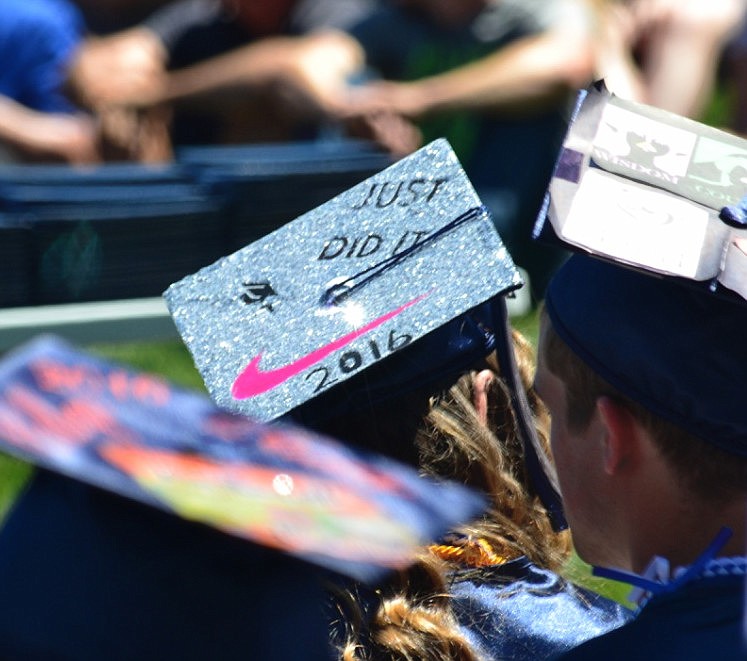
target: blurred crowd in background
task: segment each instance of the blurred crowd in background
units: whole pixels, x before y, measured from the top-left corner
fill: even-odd
[[[7,55],[0,80],[3,104],[0,116],[0,140],[9,152],[6,158],[81,163],[105,160],[168,160],[172,145],[303,139],[328,130],[367,135],[395,153],[410,153],[439,126],[448,126],[442,116],[467,115],[499,119],[535,116],[591,80],[603,78],[613,93],[697,119],[703,116],[717,85],[729,91],[731,104],[726,130],[745,131],[744,84],[747,50],[743,3],[738,0],[539,0],[520,3],[510,0],[285,0],[281,2],[229,0],[7,0],[0,9],[0,53]]]

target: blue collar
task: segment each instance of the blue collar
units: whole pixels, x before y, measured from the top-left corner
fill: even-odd
[[[668,561],[658,556],[654,558],[643,575],[616,569],[594,566],[592,570],[593,575],[631,584],[636,588],[631,595],[630,600],[640,605],[650,597],[673,592],[696,578],[707,576],[730,575],[745,575],[747,564],[747,558],[734,558],[716,559],[716,556],[733,534],[729,527],[723,527],[703,553],[689,567],[679,568],[670,574]]]

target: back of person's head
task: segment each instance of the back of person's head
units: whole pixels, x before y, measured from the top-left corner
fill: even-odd
[[[486,540],[505,560],[524,555],[543,567],[557,568],[567,549],[565,536],[554,531],[544,505],[533,492],[525,461],[525,452],[509,390],[495,355],[487,356],[482,367],[465,373],[449,388],[431,397],[429,408],[418,431],[415,442],[423,472],[434,477],[457,480],[487,494],[490,506],[484,517],[461,528],[459,532],[467,538]],[[526,338],[514,330],[512,337],[520,377],[531,407],[533,422],[544,452],[549,453],[548,443],[549,421],[545,408],[534,392],[531,383],[534,367],[534,350]]]
[[[743,329],[747,321],[747,304],[735,297],[717,295],[679,281],[654,277],[589,257],[576,255],[558,271],[548,291],[543,314],[540,350],[549,370],[565,385],[567,422],[571,430],[583,430],[589,423],[599,397],[608,396],[624,406],[650,432],[653,442],[675,471],[685,491],[710,502],[742,497],[747,489],[747,414],[736,387],[747,364],[747,345],[743,340]]]
[[[554,531],[546,508],[537,493],[525,459],[525,443],[517,421],[518,413],[495,351],[483,343],[484,325],[502,302],[497,300],[483,306],[480,323],[469,326],[464,318],[459,318],[399,355],[364,371],[361,375],[296,409],[288,416],[296,423],[363,448],[376,451],[409,463],[434,479],[458,481],[487,495],[490,510],[478,521],[469,523],[462,532],[471,538],[485,538],[510,558],[525,555],[542,566],[556,568],[567,550],[566,537]],[[534,364],[534,348],[517,330],[510,337],[523,394],[528,398],[533,427],[544,454],[549,457],[547,412],[531,386]],[[452,352],[451,369],[433,378],[419,372],[431,351],[442,359]],[[406,374],[414,369],[419,374],[414,383]],[[484,386],[477,385],[481,374],[488,377]],[[494,327],[489,334],[505,332]],[[458,349],[451,341],[459,337]],[[483,393],[480,406],[478,392]]]
[[[437,479],[458,480],[485,493],[492,506],[484,518],[454,532],[466,539],[466,544],[446,544],[460,557],[482,550],[494,564],[500,556],[529,555],[546,566],[564,549],[563,536],[554,533],[548,512],[560,511],[545,446],[538,440],[525,390],[529,378],[517,378],[513,355],[504,296],[521,286],[521,277],[450,146],[438,140],[372,178],[195,276],[172,286],[165,295],[182,334],[196,346],[197,364],[213,377],[218,363],[227,369],[207,382],[218,402],[266,420],[284,418],[362,448],[409,461]],[[424,562],[394,581],[378,612],[380,625],[371,627],[392,643],[393,658],[433,658],[406,649],[418,639],[430,639],[433,650],[448,648],[461,637],[447,608],[428,610],[445,602],[445,561],[425,554]],[[263,292],[271,291],[270,310],[233,306],[205,334],[203,299],[194,291],[212,287],[223,292],[231,288],[226,281],[240,272],[245,286],[248,273],[256,273]],[[371,634],[363,648],[373,649],[383,638]],[[213,357],[215,345],[222,346],[217,362]],[[485,371],[496,385],[486,388]],[[493,361],[495,352],[500,356],[500,371]]]
[[[415,399],[395,398],[380,403],[379,414],[389,418],[401,417],[418,422],[396,441],[413,448],[422,472],[432,478],[457,480],[485,493],[489,506],[482,517],[457,528],[446,540],[423,549],[418,562],[380,587],[376,602],[365,615],[357,612],[361,603],[348,603],[349,637],[341,646],[341,658],[346,661],[386,659],[390,661],[413,659],[428,661],[472,661],[479,657],[450,605],[448,584],[449,573],[457,569],[479,575],[481,569],[525,556],[541,567],[557,569],[568,554],[569,536],[554,531],[546,509],[531,487],[511,395],[493,352],[452,378],[450,384],[432,384],[424,409],[422,399],[428,388],[422,388]],[[538,434],[546,453],[549,421],[543,405],[531,387],[534,365],[534,348],[520,332],[512,331],[512,340],[522,387],[526,390]],[[355,433],[359,419],[355,415],[351,433]],[[338,420],[337,428],[340,432],[344,423]]]
[[[419,659],[437,661],[478,657],[451,605],[447,583],[453,570],[475,571],[523,557],[543,568],[558,569],[569,551],[569,535],[555,530],[547,509],[536,489],[536,475],[528,468],[526,440],[520,428],[515,392],[508,383],[506,357],[498,358],[497,344],[506,344],[513,353],[517,388],[527,400],[533,431],[538,437],[539,451],[549,458],[547,414],[533,390],[534,348],[519,332],[506,333],[504,300],[499,295],[393,354],[326,392],[308,400],[287,415],[294,422],[368,450],[375,450],[416,466],[431,479],[457,481],[484,493],[488,506],[482,517],[458,527],[445,539],[423,548],[417,562],[406,570],[390,577],[372,600],[341,593],[339,599],[346,627],[338,641],[342,659]]]

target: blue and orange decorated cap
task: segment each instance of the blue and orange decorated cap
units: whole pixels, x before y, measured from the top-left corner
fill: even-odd
[[[50,471],[39,470],[12,510],[0,534],[0,575],[5,595],[0,605],[0,656],[9,659],[77,659],[82,661],[166,658],[287,661],[300,658],[321,661],[331,659],[328,625],[324,610],[328,574],[301,560],[237,538]]]
[[[688,281],[641,272],[631,268],[586,255],[575,254],[557,271],[548,288],[545,305],[553,327],[560,337],[591,369],[621,392],[653,413],[729,453],[747,457],[747,413],[741,386],[747,366],[747,344],[744,330],[747,326],[747,303],[735,295],[715,294]]]
[[[164,511],[176,518],[192,520],[254,544],[297,556],[306,561],[360,581],[376,581],[387,572],[407,566],[419,545],[482,511],[483,499],[459,484],[435,484],[421,479],[418,472],[381,456],[362,452],[296,425],[264,424],[219,410],[207,397],[85,353],[55,337],[43,336],[12,351],[0,361],[0,449],[23,460]]]
[[[206,396],[82,351],[56,337],[42,336],[12,350],[0,360],[0,450],[40,467],[34,480],[14,506],[0,531],[0,578],[4,597],[0,604],[0,657],[4,659],[246,659],[328,659],[328,622],[324,612],[328,583],[377,583],[390,573],[410,565],[423,544],[483,512],[485,498],[459,484],[424,480],[417,471],[295,426],[262,424],[218,409]]]

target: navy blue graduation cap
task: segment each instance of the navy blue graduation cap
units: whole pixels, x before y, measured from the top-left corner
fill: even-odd
[[[554,328],[565,342],[598,374],[617,389],[652,412],[729,453],[747,456],[747,413],[739,385],[747,368],[747,345],[744,341],[744,329],[747,325],[747,305],[738,297],[720,296],[678,280],[655,276],[588,255],[575,254],[558,270],[548,288],[545,304]]]
[[[555,330],[587,364],[616,388],[654,413],[727,452],[747,456],[747,416],[738,384],[747,368],[747,343],[743,342],[747,318],[747,226],[745,219],[747,180],[747,141],[663,111],[616,98],[600,84],[581,94],[576,115],[567,135],[535,232],[539,238],[561,243],[578,253],[560,268],[548,288],[545,304]]]
[[[218,409],[207,397],[83,352],[53,337],[41,337],[6,356],[0,364],[0,449],[41,467],[37,477],[15,505],[0,535],[0,574],[4,597],[0,606],[0,656],[7,658],[129,659],[134,658],[322,659],[327,655],[327,623],[324,619],[325,581],[339,582],[344,577],[370,582],[413,561],[413,550],[457,523],[475,517],[485,505],[482,498],[460,485],[427,481],[410,468],[289,425],[263,425]]]
[[[306,425],[321,417],[331,418],[355,409],[362,402],[394,401],[419,387],[456,377],[495,350],[501,354],[503,374],[513,386],[516,408],[524,428],[527,461],[535,488],[559,523],[562,518],[552,472],[536,438],[523,391],[516,374],[504,298],[523,283],[491,220],[449,144],[439,139],[253,243],[172,285],[164,294],[177,328],[191,353],[211,395],[219,406],[267,421],[288,415],[299,416]]]

